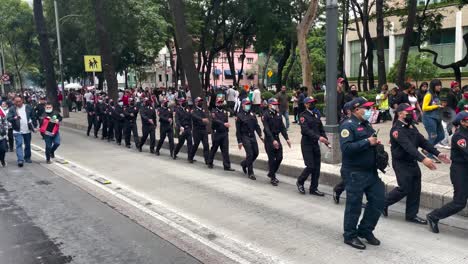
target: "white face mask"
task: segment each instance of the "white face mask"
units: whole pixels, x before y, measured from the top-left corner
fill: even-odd
[[[102,100],[98,100],[99,103],[102,103],[104,101]]]
[[[52,113],[53,109],[45,109],[45,112],[48,113]]]
[[[2,108],[3,110],[7,110],[8,108],[8,106],[3,106]]]
[[[278,111],[279,108],[278,105],[272,105],[272,108],[274,111]]]
[[[119,106],[123,106],[123,102],[119,102],[118,104]]]

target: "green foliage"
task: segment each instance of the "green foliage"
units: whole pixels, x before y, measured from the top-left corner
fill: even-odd
[[[431,79],[438,75],[439,69],[432,63],[432,59],[424,54],[416,54],[418,55],[411,54],[408,58],[407,69],[406,74],[406,78],[412,79],[414,81],[419,82],[424,80]],[[397,69],[399,62],[397,61],[392,67],[389,71],[387,77],[390,82],[396,82],[396,75]]]
[[[264,100],[267,100],[275,96],[274,95],[274,94],[269,91],[263,91],[261,95]]]

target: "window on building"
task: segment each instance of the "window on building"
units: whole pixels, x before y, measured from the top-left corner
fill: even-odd
[[[427,2],[429,0],[418,0],[418,5],[420,6],[424,6]],[[430,5],[433,4],[441,3],[442,2],[447,0],[431,0]]]
[[[253,64],[253,58],[247,58],[247,64]]]
[[[448,29],[443,29],[439,31],[435,32],[429,36],[429,42],[431,45],[438,44],[442,44],[455,43],[455,28],[450,28]]]
[[[159,82],[162,82],[162,75],[160,74],[158,76],[159,78]]]
[[[165,76],[166,79],[164,80],[169,80],[169,75],[167,73]]]

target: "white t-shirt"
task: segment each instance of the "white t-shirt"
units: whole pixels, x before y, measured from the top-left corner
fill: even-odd
[[[417,98],[416,96],[408,95],[408,99],[412,107],[415,107],[417,102],[418,102]]]
[[[87,103],[88,102],[92,102],[94,101],[93,94],[90,92],[86,92],[88,93],[85,93],[84,97]]]
[[[26,106],[24,105],[20,108],[16,107],[17,111],[17,114],[20,118],[20,131],[13,131],[16,133],[26,134],[30,133],[28,125],[28,123],[26,111]]]
[[[257,105],[261,104],[261,93],[259,89],[257,89],[253,91],[252,104]]]
[[[236,100],[235,97],[236,92],[233,88],[229,88],[227,92],[227,101],[231,101],[232,102]]]

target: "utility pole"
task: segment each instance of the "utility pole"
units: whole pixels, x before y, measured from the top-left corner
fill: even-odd
[[[0,54],[1,58],[0,65],[0,76],[3,76],[5,74],[6,70],[5,60],[4,55],[3,46],[3,42],[0,42]],[[1,89],[2,95],[5,95],[5,90],[4,83],[5,82],[1,81]]]
[[[58,46],[59,65],[60,71],[60,80],[62,89],[62,93],[64,96],[62,103],[62,111],[64,119],[69,117],[69,110],[67,105],[63,103],[68,101],[66,97],[65,99],[65,95],[64,91],[65,91],[63,76],[63,61],[62,54],[61,41],[60,34],[59,19],[57,2],[58,1],[54,0],[55,17],[56,27],[56,31]]]
[[[323,154],[324,161],[328,163],[335,164],[341,162],[341,152],[339,146],[339,131],[337,107],[337,91],[336,87],[337,75],[337,52],[338,46],[337,42],[338,36],[337,32],[338,24],[338,7],[337,0],[327,0],[326,5],[326,85],[326,124],[324,128],[332,147],[331,149],[322,152]]]
[[[165,79],[165,83],[166,93],[167,91],[168,80],[167,65],[167,57],[165,53],[164,55],[164,69]]]

